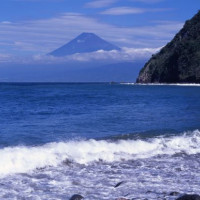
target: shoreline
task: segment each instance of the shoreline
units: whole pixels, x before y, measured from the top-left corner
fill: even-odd
[[[198,86],[196,87],[200,86],[200,82],[199,84],[195,83],[168,83],[170,84],[166,83],[130,83],[132,82],[128,83],[128,82],[126,83],[119,83],[122,85],[131,85],[146,86]]]

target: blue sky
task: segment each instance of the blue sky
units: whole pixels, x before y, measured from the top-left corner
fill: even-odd
[[[123,48],[132,55],[138,56],[140,51],[143,55],[147,51],[150,53],[163,46],[172,39],[174,35],[182,27],[185,20],[189,19],[197,12],[200,7],[200,0],[91,0],[2,0],[0,2],[0,60],[3,61],[15,59],[19,57],[35,56],[39,59],[38,55],[44,55],[59,47],[83,32],[92,32],[107,40]]]

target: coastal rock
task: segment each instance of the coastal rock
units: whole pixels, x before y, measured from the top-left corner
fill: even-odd
[[[195,194],[194,195],[190,195],[186,194],[176,199],[177,200],[200,200],[200,196]]]
[[[124,183],[124,181],[122,181],[118,183],[114,186],[116,188],[120,186],[120,185]]]
[[[151,56],[152,57],[145,65],[141,70],[137,79],[137,83],[200,83],[200,11],[190,20],[186,21],[185,25],[173,39],[173,40],[164,47],[156,54]]]
[[[179,192],[174,191],[169,194],[171,196],[175,196],[179,195]]]
[[[69,200],[80,200],[84,198],[84,197],[78,194],[74,194]]]

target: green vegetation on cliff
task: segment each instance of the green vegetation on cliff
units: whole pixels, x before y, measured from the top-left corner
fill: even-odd
[[[200,83],[200,11],[190,20],[186,21],[184,27],[180,31],[174,38],[173,40],[160,50],[160,52],[152,56],[152,57],[145,65],[142,69],[137,79],[137,83]]]

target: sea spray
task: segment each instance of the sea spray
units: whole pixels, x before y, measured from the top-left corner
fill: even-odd
[[[0,150],[0,175],[3,176],[9,175],[15,173],[23,173],[31,171],[39,168],[43,168],[48,166],[52,166],[54,167],[62,164],[64,161],[69,160],[72,162],[80,164],[88,165],[92,163],[101,161],[109,163],[116,162],[131,160],[143,159],[152,157],[160,155],[173,155],[178,153],[182,153],[190,155],[200,153],[200,133],[199,129],[194,131],[181,134],[182,135],[168,137],[164,136],[155,137],[150,139],[143,140],[139,139],[135,140],[116,140],[118,141],[100,140],[98,141],[93,139],[89,140],[77,141],[70,141],[54,143],[49,143],[42,146],[29,147],[27,146],[7,147]]]

